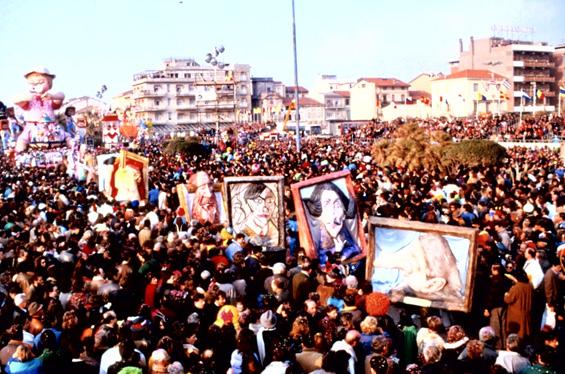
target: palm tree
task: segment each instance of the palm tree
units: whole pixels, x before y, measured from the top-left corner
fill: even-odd
[[[388,141],[382,140],[374,144],[373,149],[373,156],[377,162],[388,165],[410,170],[415,170],[423,168],[428,169],[441,168],[442,164],[441,159],[441,148],[448,143],[449,136],[441,132],[435,132],[429,133],[413,122],[400,126],[393,135],[393,139]]]

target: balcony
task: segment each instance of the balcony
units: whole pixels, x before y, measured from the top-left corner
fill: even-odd
[[[201,101],[197,103],[197,108],[204,109],[210,109],[214,110],[219,109],[217,110],[225,109],[229,109],[233,110],[234,108],[234,104],[233,102],[227,103],[217,103],[214,101]]]
[[[156,92],[148,90],[144,90],[140,91],[134,92],[133,97],[134,98],[155,97],[161,97],[165,95],[165,93]]]
[[[513,62],[522,62],[521,66],[528,67],[552,68],[554,68],[555,67],[555,63],[546,59],[523,59],[521,60],[516,60]]]
[[[135,74],[133,78],[134,81],[141,81],[145,80],[150,81],[159,81],[163,82],[168,81],[178,81],[180,77],[176,76],[170,75],[171,73],[163,71],[151,71],[142,73],[138,74]]]
[[[150,106],[140,106],[139,108],[139,112],[158,112],[167,110],[167,108],[166,107]]]
[[[551,83],[555,82],[555,77],[553,77],[546,75],[545,75],[544,75],[524,74],[524,81],[529,82],[547,82]]]
[[[179,111],[194,110],[198,109],[197,108],[196,104],[194,103],[190,104],[181,104],[177,105],[176,109]]]
[[[194,91],[181,90],[176,92],[176,96],[185,97],[194,97],[196,96],[196,92]]]

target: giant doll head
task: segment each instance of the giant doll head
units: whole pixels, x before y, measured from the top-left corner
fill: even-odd
[[[63,93],[56,93],[50,92],[55,75],[51,73],[45,68],[35,68],[25,74],[28,86],[28,92],[17,97],[14,101],[23,116],[25,123],[24,128],[16,142],[16,152],[23,152],[30,146],[39,149],[51,149],[65,146],[72,147],[72,141],[67,132],[56,123],[55,110],[60,108],[65,97]]]

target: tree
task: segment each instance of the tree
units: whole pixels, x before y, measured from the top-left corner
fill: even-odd
[[[190,137],[188,138],[176,138],[169,141],[165,143],[165,147],[164,149],[165,153],[172,155],[179,153],[189,156],[197,156],[206,157],[210,154],[210,150],[208,146],[203,145],[197,137]]]
[[[437,167],[441,167],[441,149],[449,140],[449,136],[442,132],[427,132],[423,129],[419,127],[417,123],[412,122],[408,124],[402,125],[396,130],[391,140],[382,140],[374,144],[372,152],[374,159],[385,166],[392,166],[415,170],[421,168],[432,169]]]
[[[378,141],[373,145],[372,154],[375,161],[384,166],[400,167],[409,170],[439,170],[445,172],[451,172],[458,170],[461,166],[468,167],[479,165],[496,165],[506,156],[505,148],[494,142],[485,140],[471,140],[453,143],[448,134],[441,131],[428,132],[420,127],[415,123],[409,123],[398,128],[393,135],[392,139]]]
[[[445,146],[442,151],[444,166],[455,167],[464,166],[468,167],[479,166],[490,166],[499,164],[507,155],[505,148],[497,143],[489,140],[464,140],[459,143],[455,143]]]

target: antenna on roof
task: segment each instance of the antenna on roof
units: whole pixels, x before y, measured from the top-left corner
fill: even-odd
[[[463,51],[463,43],[462,38],[459,38],[459,45],[460,53],[464,52]]]

